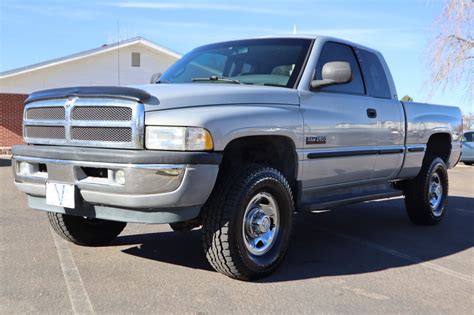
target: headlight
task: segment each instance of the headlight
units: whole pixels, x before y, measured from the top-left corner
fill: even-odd
[[[195,127],[176,127],[154,126],[146,126],[145,143],[147,149],[185,151],[208,151],[213,149],[213,143],[211,135],[206,129]]]

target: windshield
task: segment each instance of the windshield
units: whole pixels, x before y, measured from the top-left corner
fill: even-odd
[[[289,39],[275,38],[273,39],[258,39],[227,42],[209,45],[198,48],[185,55],[165,72],[160,78],[160,83],[200,83],[204,82],[221,83],[235,83],[278,86],[293,88],[301,72],[312,40],[302,39]]]

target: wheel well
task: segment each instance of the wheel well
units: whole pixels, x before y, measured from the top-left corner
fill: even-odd
[[[223,153],[223,160],[221,166],[221,172],[238,168],[246,164],[255,163],[268,165],[278,170],[283,173],[294,189],[296,184],[297,160],[297,156],[294,143],[290,138],[283,136],[251,136],[236,139],[230,142],[226,147]]]
[[[440,157],[446,164],[448,163],[452,146],[451,143],[451,138],[449,134],[445,133],[439,133],[431,136],[427,144],[427,148],[425,156],[425,160],[428,158],[436,157]]]

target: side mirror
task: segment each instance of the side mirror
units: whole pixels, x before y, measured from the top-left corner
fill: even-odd
[[[311,88],[316,89],[331,85],[349,83],[352,79],[352,73],[350,64],[347,62],[337,61],[332,62],[325,63],[322,69],[322,80],[311,80]]]

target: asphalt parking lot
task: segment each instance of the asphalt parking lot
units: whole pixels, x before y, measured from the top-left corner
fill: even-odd
[[[27,209],[26,197],[14,188],[8,160],[0,159],[0,314],[28,313],[231,313],[429,313],[472,314],[474,306],[474,167],[461,165],[450,171],[450,196],[447,217],[439,226],[418,227],[411,224],[406,217],[402,198],[347,206],[320,213],[297,215],[292,246],[281,268],[272,276],[256,283],[247,283],[229,279],[212,270],[206,261],[201,248],[200,231],[173,233],[167,225],[129,225],[118,239],[110,246],[91,248],[77,246],[63,241],[54,235],[50,229],[45,213]]]

